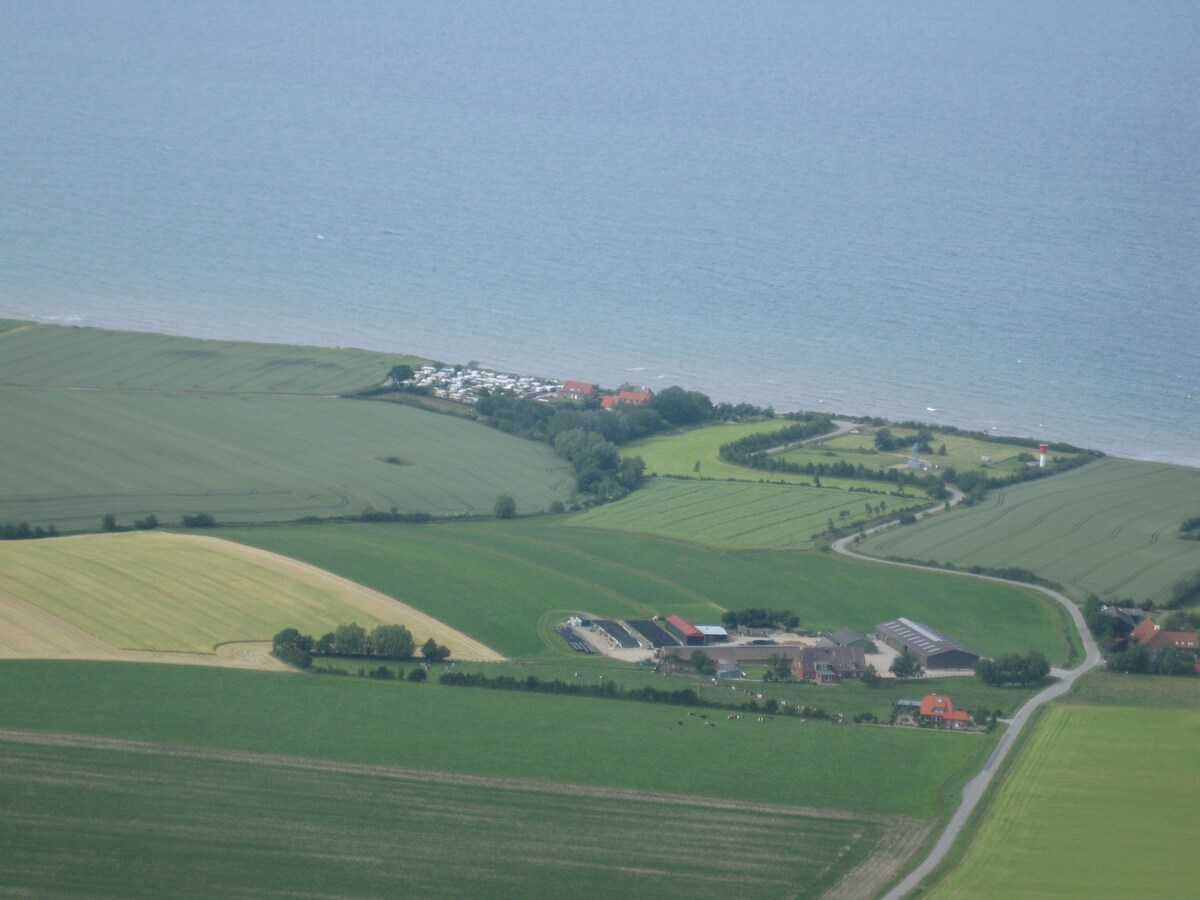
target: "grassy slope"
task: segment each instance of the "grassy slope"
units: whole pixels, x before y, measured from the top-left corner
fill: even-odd
[[[0,543],[0,589],[25,599],[77,627],[122,649],[211,652],[218,643],[239,640],[268,640],[283,627],[292,626],[317,635],[332,630],[340,623],[355,621],[369,629],[380,621],[320,589],[243,560],[207,548],[139,533],[124,535],[98,535],[67,539]]]
[[[1038,595],[1008,586],[885,567],[810,553],[723,553],[655,538],[558,526],[559,517],[531,520],[446,523],[429,526],[289,526],[222,530],[219,535],[308,561],[404,601],[512,657],[570,657],[572,652],[546,626],[574,611],[617,616],[679,613],[702,621],[719,619],[720,610],[762,606],[795,610],[807,628],[865,630],[902,614],[941,629],[983,653],[998,654],[1037,647],[1055,662],[1067,654],[1056,612]]]
[[[133,664],[0,661],[0,677],[7,688],[0,697],[0,728],[69,732],[473,774],[684,793],[885,814],[936,816],[994,744],[991,738],[869,726],[840,726],[779,718],[763,726],[749,719],[708,729],[676,707],[620,701],[525,694],[341,678]]]
[[[30,745],[0,741],[0,790],[6,814],[0,818],[0,880],[8,891],[56,895],[253,896],[257,895],[507,897],[579,897],[582,884],[602,885],[605,897],[726,897],[733,887],[740,898],[815,897],[878,848],[889,826],[867,817],[817,818],[789,811],[740,806],[719,812],[722,853],[712,853],[714,811],[706,801],[662,801],[662,797],[606,796],[531,788],[509,782],[479,784],[352,768],[297,767],[280,758],[228,758],[164,751]]]
[[[922,498],[904,498],[855,493],[831,488],[655,479],[621,503],[596,508],[570,522],[574,525],[648,534],[695,542],[725,549],[812,549],[815,536],[826,530],[829,519],[839,527],[870,518],[863,505],[884,499],[894,512],[909,506],[915,509],[927,507],[930,502]]]
[[[1191,866],[1181,864],[1179,842],[1192,825],[1197,797],[1194,752],[1200,732],[1200,710],[1143,709],[1114,706],[1054,705],[1046,711],[1005,784],[997,795],[977,837],[954,872],[932,893],[937,897],[1132,897],[1150,890],[1156,896],[1190,897],[1196,890]]]
[[[161,336],[40,326],[0,335],[0,455],[7,461],[0,474],[0,522],[54,524],[61,530],[97,528],[102,515],[112,512],[125,524],[151,513],[168,522],[201,510],[233,521],[266,521],[358,513],[367,508],[430,512],[435,514],[490,513],[498,493],[514,495],[521,510],[541,509],[570,493],[570,470],[547,446],[526,442],[466,421],[398,405],[330,399],[331,392],[381,381],[391,357],[362,352],[201,341]],[[386,457],[400,457],[406,465],[388,464]]]
[[[1054,478],[998,490],[976,506],[870,538],[859,547],[869,553],[952,562],[957,565],[1020,566],[1060,582],[1080,600],[1093,591],[1105,599],[1165,600],[1174,582],[1200,568],[1200,543],[1180,540],[1174,536],[1181,522],[1195,511],[1200,501],[1200,470],[1161,464],[1102,459]]]

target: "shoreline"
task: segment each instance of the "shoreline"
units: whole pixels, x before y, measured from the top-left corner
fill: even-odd
[[[493,363],[476,356],[460,360],[443,359],[435,355],[427,356],[412,348],[400,349],[369,345],[314,341],[269,335],[253,336],[231,335],[217,327],[199,329],[200,333],[188,329],[176,330],[149,323],[105,323],[102,317],[83,315],[41,315],[8,311],[0,303],[0,318],[40,324],[160,335],[190,339],[261,344],[303,348],[353,350],[397,356],[413,356],[423,359],[436,360],[452,365],[469,363],[495,371],[559,379],[593,380],[603,386],[604,381],[587,372],[547,372],[538,364],[515,368],[508,364]],[[1070,443],[1085,448],[1098,450],[1107,456],[1139,462],[1200,469],[1200,454],[1192,459],[1175,457],[1170,454],[1136,454],[1120,449],[1109,449],[1090,440],[1048,430],[1042,434],[1020,433],[1020,429],[988,428],[969,416],[931,420],[915,415],[887,411],[831,409],[829,414],[846,417],[882,417],[892,422],[921,421],[935,427],[939,425],[987,434]],[[785,404],[759,397],[709,391],[698,385],[667,380],[661,386],[678,383],[687,390],[697,390],[710,395],[715,402],[748,402],[785,411],[794,411]],[[810,405],[798,405],[794,408],[823,412],[825,401],[818,399]],[[629,370],[621,380],[647,380],[644,372]],[[891,405],[881,402],[881,408],[887,410]],[[940,408],[936,414],[940,416],[945,412]]]

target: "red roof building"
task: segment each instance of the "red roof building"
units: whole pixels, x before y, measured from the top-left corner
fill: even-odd
[[[689,622],[678,615],[671,615],[664,620],[672,630],[689,646],[704,645],[705,637],[703,633]]]
[[[652,393],[621,390],[617,395],[617,399],[622,403],[629,403],[640,404],[649,402],[653,397]]]
[[[1131,633],[1131,637],[1139,643],[1146,647],[1147,651],[1152,655],[1169,648],[1182,652],[1194,655],[1200,650],[1197,632],[1170,632],[1161,630],[1159,626],[1150,619],[1145,617]]]
[[[559,392],[559,396],[564,399],[583,401],[592,399],[596,396],[597,390],[595,384],[578,381],[565,381]]]
[[[604,396],[601,401],[601,409],[610,410],[616,407],[621,402],[618,396]]]
[[[865,667],[864,651],[857,647],[805,647],[801,652],[799,658],[792,661],[791,666],[794,676],[820,684],[835,684],[845,678],[861,678]]]
[[[922,699],[919,711],[919,716],[930,720],[940,727],[961,728],[969,727],[974,724],[972,719],[967,711],[955,709],[949,697],[944,695],[927,695]]]

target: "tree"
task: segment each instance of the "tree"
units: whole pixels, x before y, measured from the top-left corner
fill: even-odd
[[[1149,668],[1150,656],[1145,646],[1139,643],[1133,642],[1126,651],[1109,654],[1107,666],[1110,670],[1121,672],[1138,674],[1147,672]]]
[[[1173,648],[1168,647],[1157,653],[1151,660],[1151,670],[1157,674],[1175,676],[1188,675],[1194,672],[1194,660],[1185,654],[1180,652]]]
[[[427,672],[424,668],[417,666],[419,667],[413,669],[407,676],[407,681],[417,683],[426,681],[428,676]]]
[[[151,514],[142,519],[135,521],[134,526],[136,529],[143,530],[152,530],[157,529],[159,524],[155,514]]]
[[[104,515],[102,519],[102,530],[105,532],[115,532],[119,530],[114,514],[109,513]]]
[[[286,628],[277,633],[274,637],[272,643],[272,654],[286,663],[302,668],[307,668],[311,666],[312,658],[311,651],[313,640],[311,636],[301,634],[296,628]]]
[[[421,653],[424,658],[429,661],[438,661],[443,660],[450,655],[450,651],[448,647],[437,644],[435,640],[431,637],[425,641],[421,648]]]
[[[380,624],[371,633],[369,641],[372,654],[378,656],[393,659],[406,659],[412,657],[416,642],[406,626],[395,624]]]
[[[353,656],[362,655],[366,652],[366,631],[355,623],[351,623],[338,626],[335,631],[335,636],[334,640],[336,651],[339,655]]]
[[[709,656],[702,650],[697,649],[690,655],[690,664],[697,672],[703,675],[712,675],[715,671],[715,666]]]
[[[565,512],[565,506],[561,500],[554,500],[547,508],[547,512],[553,514],[560,514]]]
[[[864,670],[862,680],[863,684],[869,688],[874,688],[878,686],[881,680],[876,667],[872,664],[868,664]]]
[[[707,420],[713,415],[713,404],[709,397],[697,391],[686,391],[677,385],[665,389],[650,400],[649,406],[661,415],[664,420],[673,425],[683,425],[698,424]]]
[[[413,369],[410,365],[404,364],[398,364],[389,371],[389,377],[393,379],[398,383],[403,383],[412,380],[415,374]]]
[[[767,682],[782,682],[791,680],[792,672],[790,660],[782,653],[770,655],[767,661],[766,671],[763,680]]]
[[[501,495],[497,497],[494,510],[496,519],[513,519],[516,515],[516,503],[513,497],[506,495]]]
[[[877,450],[886,452],[895,449],[899,439],[894,437],[889,429],[885,427],[878,430],[874,437],[874,443]]]
[[[909,648],[905,647],[892,663],[889,670],[899,678],[912,678],[921,676],[923,672],[920,657]]]

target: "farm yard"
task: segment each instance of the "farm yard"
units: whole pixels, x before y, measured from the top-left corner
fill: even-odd
[[[725,553],[668,540],[619,532],[560,526],[561,517],[524,520],[448,522],[424,525],[299,525],[220,530],[221,535],[319,566],[400,600],[513,658],[555,660],[575,655],[553,628],[575,613],[628,620],[676,613],[699,623],[718,622],[723,610],[762,606],[794,610],[807,630],[870,629],[903,614],[948,632],[977,651],[997,655],[1038,649],[1057,664],[1071,651],[1056,609],[1038,594],[1011,586],[917,571],[899,570],[813,553]]]
[[[860,551],[884,556],[952,563],[956,566],[1021,567],[1060,583],[1080,602],[1093,592],[1108,603],[1123,599],[1165,601],[1176,582],[1200,569],[1200,543],[1177,538],[1180,523],[1200,508],[1200,470],[1161,464],[1102,459],[1050,479],[996,490],[975,506],[878,534],[855,546]]]
[[[266,641],[284,627],[300,627],[318,634],[354,620],[367,628],[384,622],[404,624],[421,640],[430,635],[460,658],[501,659],[491,649],[392,599],[303,564],[240,545],[211,538],[140,532],[136,533],[0,543],[0,655],[114,657],[126,651],[212,655],[227,642]]]
[[[656,478],[621,503],[598,507],[568,521],[572,527],[601,528],[656,535],[731,550],[765,549],[806,550],[815,547],[814,537],[827,529],[829,520],[839,527],[873,517],[864,507],[884,502],[889,510],[918,509],[931,504],[923,495],[904,498],[888,494],[854,493],[840,489]]]
[[[204,511],[223,521],[257,522],[360,514],[364,510],[423,512],[439,515],[491,514],[497,494],[513,495],[520,512],[536,511],[568,498],[573,482],[569,466],[546,445],[534,444],[467,421],[400,405],[334,399],[329,391],[363,384],[367,368],[356,351],[343,363],[333,350],[307,360],[307,349],[260,347],[122,333],[41,327],[0,334],[0,413],[7,427],[0,431],[0,453],[7,462],[0,476],[0,523],[54,524],[60,531],[98,529],[101,517],[111,512],[124,526],[152,514],[165,524]],[[369,354],[379,380],[385,373],[381,355]],[[15,352],[10,343],[28,336],[38,341]],[[68,364],[71,349],[78,351],[78,361]],[[131,343],[129,359],[118,355]]]

